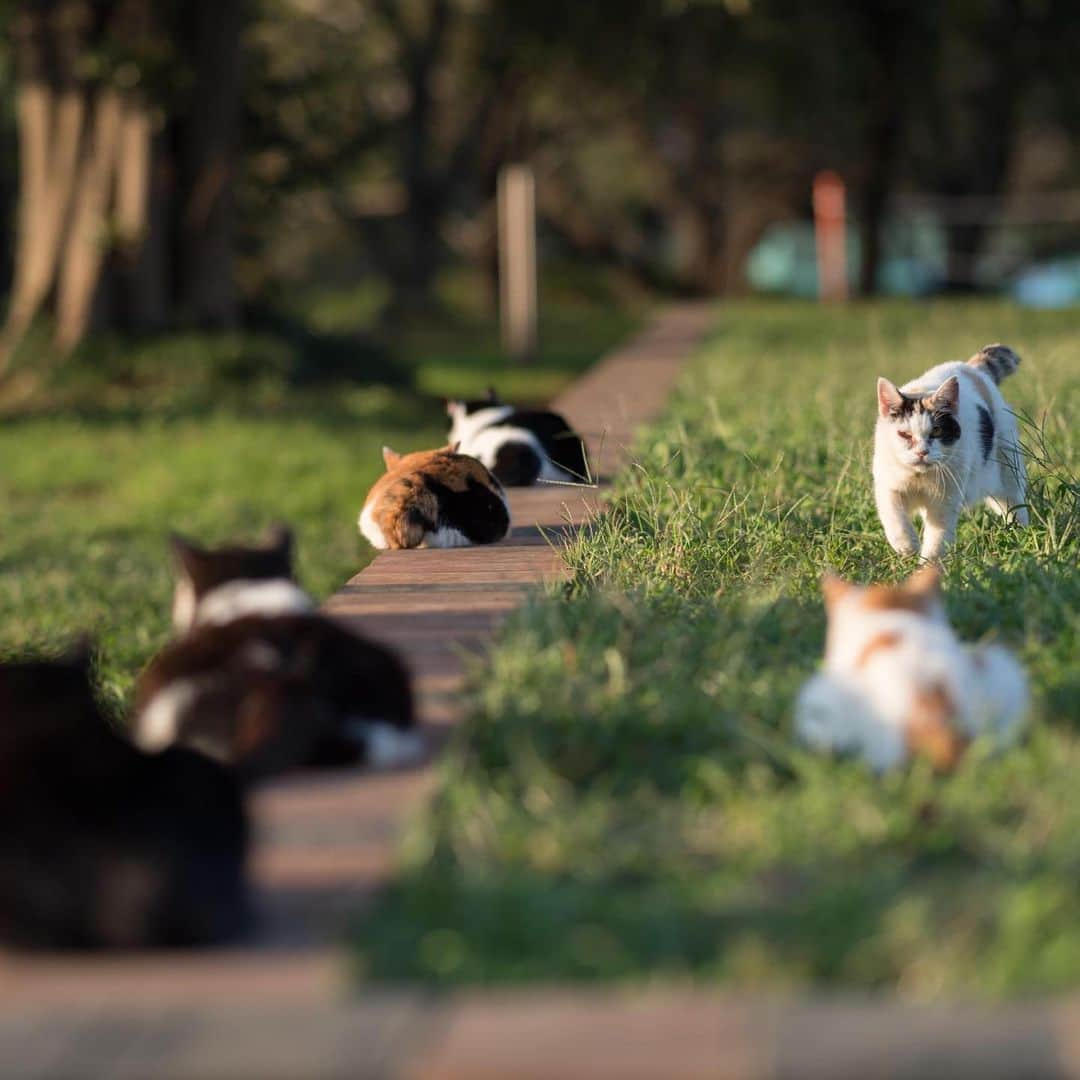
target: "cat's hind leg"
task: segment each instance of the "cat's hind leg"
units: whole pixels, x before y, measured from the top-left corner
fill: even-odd
[[[1029,525],[1029,516],[1027,508],[1027,481],[1025,465],[1015,418],[1010,412],[1000,419],[1001,429],[997,459],[998,483],[994,492],[987,498],[986,503],[992,510],[1013,523],[1022,526]]]

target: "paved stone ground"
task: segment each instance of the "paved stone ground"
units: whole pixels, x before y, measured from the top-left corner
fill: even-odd
[[[259,838],[253,868],[263,914],[262,933],[245,948],[100,959],[45,956],[0,958],[0,1078],[315,1078],[396,1077],[453,1080],[509,1078],[793,1078],[1080,1077],[1080,1009],[1071,1003],[1002,1008],[914,1009],[886,1000],[743,1000],[694,990],[537,990],[440,995],[381,991],[350,995],[341,933],[392,871],[395,845],[403,822],[433,789],[430,768],[389,775],[339,774],[288,778],[261,789],[253,805]],[[543,487],[512,494],[513,536],[493,548],[382,554],[326,605],[336,618],[398,645],[412,668],[434,754],[458,716],[457,696],[468,652],[480,650],[530,587],[563,574],[557,537],[594,513],[604,484],[595,489]],[[588,436],[602,476],[624,464],[634,430],[661,408],[684,358],[711,324],[708,307],[682,306],[666,310],[636,340],[608,356],[554,403]]]

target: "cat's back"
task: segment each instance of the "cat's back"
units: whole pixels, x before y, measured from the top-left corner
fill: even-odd
[[[361,532],[378,548],[443,547],[493,543],[503,538],[509,530],[509,509],[502,487],[493,474],[477,459],[448,449],[404,455],[376,482],[366,500],[360,521]]]

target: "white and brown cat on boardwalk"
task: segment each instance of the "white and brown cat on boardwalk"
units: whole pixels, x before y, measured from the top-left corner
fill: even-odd
[[[919,552],[924,561],[937,559],[953,538],[960,511],[982,500],[999,514],[1017,524],[1027,525],[1026,476],[1015,420],[997,385],[1017,368],[1021,360],[1009,347],[989,344],[965,362],[943,363],[899,388],[885,378],[879,378],[877,388],[878,409],[873,464],[875,498],[879,515],[889,543],[901,555]],[[911,522],[914,514],[922,516],[924,528],[921,545]]]
[[[493,543],[505,538],[510,526],[509,506],[502,485],[478,459],[458,452],[457,443],[439,449],[401,455],[384,446],[383,455],[387,471],[372,487],[365,501],[358,522],[360,533],[377,549],[444,548]]]
[[[997,645],[966,645],[958,640],[948,623],[941,600],[937,567],[925,566],[899,587],[879,585],[858,586],[826,574],[822,584],[828,620],[824,669],[803,686],[796,704],[795,732],[807,744],[819,750],[855,754],[880,771],[900,765],[911,755],[924,756],[940,771],[953,768],[971,739],[984,735],[999,746],[1009,745],[1018,735],[1027,706],[1027,684],[1023,670],[1009,651]]]
[[[293,579],[291,533],[280,527],[261,545],[208,549],[178,536],[172,539],[178,572],[173,618],[180,636],[164,648],[141,675],[137,688],[134,739],[142,749],[155,752],[173,744],[190,746],[234,767],[247,780],[299,767],[362,763],[381,769],[409,763],[420,756],[423,742],[416,730],[410,680],[405,667],[391,650],[351,631],[315,611],[312,600]]]

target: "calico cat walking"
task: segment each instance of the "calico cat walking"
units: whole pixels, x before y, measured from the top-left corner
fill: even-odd
[[[377,549],[444,548],[494,543],[506,537],[510,526],[509,506],[501,484],[484,465],[475,458],[459,452],[456,443],[439,449],[402,455],[384,447],[383,455],[387,470],[371,489],[365,501],[358,522],[360,533]]]
[[[219,943],[238,936],[249,922],[245,873],[248,832],[238,780],[218,764],[186,749],[173,749],[159,755],[144,755],[112,731],[99,709],[90,682],[87,652],[60,659],[0,663],[0,819],[0,940],[16,945],[55,948],[136,948]]]
[[[818,750],[854,753],[880,772],[901,764],[911,755],[925,756],[939,771],[953,768],[971,739],[985,735],[1001,747],[1016,740],[1027,708],[1027,686],[1023,669],[1007,650],[997,645],[965,645],[958,640],[947,621],[940,595],[937,568],[926,565],[900,587],[854,585],[827,574],[822,583],[828,620],[824,670],[807,681],[797,698],[795,728],[802,740]]]
[[[506,486],[528,486],[540,480],[583,483],[589,482],[591,475],[584,442],[561,415],[552,411],[519,409],[500,400],[493,388],[485,399],[448,401],[447,411],[452,423],[449,441],[458,443],[460,452],[477,458]]]
[[[961,510],[982,500],[1004,518],[1026,527],[1026,477],[1016,422],[997,385],[1021,364],[1016,353],[1001,344],[987,345],[967,361],[941,364],[900,388],[880,377],[877,386],[878,409],[873,464],[875,501],[889,544],[902,555],[919,551],[923,561],[937,559],[953,538]],[[910,520],[914,513],[922,516],[924,525],[921,545]]]
[[[246,780],[301,767],[365,763],[378,769],[416,761],[424,749],[415,722],[411,684],[405,667],[391,650],[351,632],[315,611],[313,601],[293,580],[291,533],[278,528],[262,546],[206,549],[178,536],[172,541],[179,572],[174,601],[174,620],[181,636],[163,649],[142,674],[137,685],[133,738],[142,749],[154,752],[175,743],[193,747],[218,760],[232,763]]]

